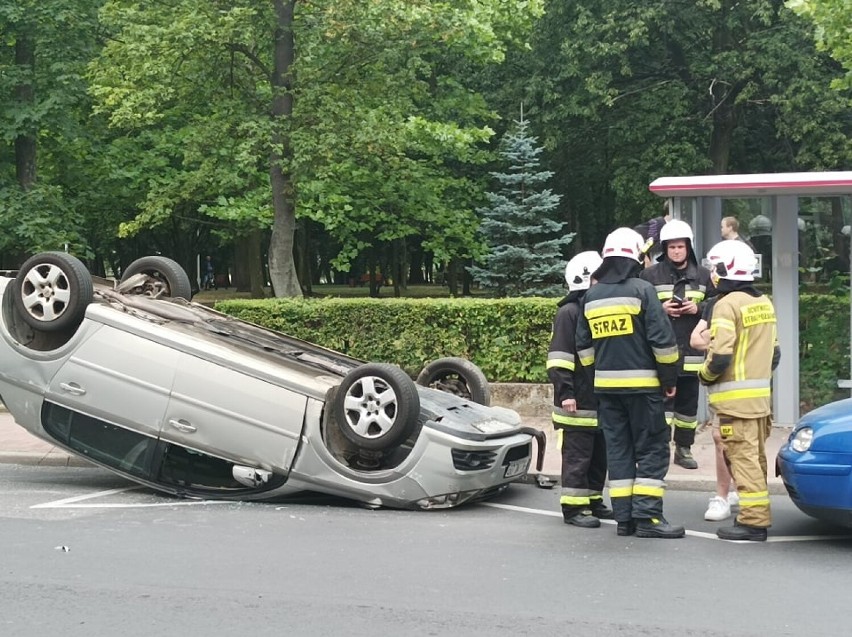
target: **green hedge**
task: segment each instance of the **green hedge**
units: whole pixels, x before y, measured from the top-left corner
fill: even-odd
[[[849,396],[849,390],[837,389],[837,380],[850,378],[850,298],[827,295],[802,295],[800,297],[799,337],[800,357],[800,397],[802,413],[836,399]]]
[[[399,365],[410,374],[416,375],[426,362],[444,356],[461,356],[476,362],[492,382],[547,382],[545,363],[552,321],[556,309],[555,300],[542,298],[492,299],[335,299],[313,300],[234,300],[217,302],[216,309],[250,322],[265,326],[364,360],[391,362]],[[803,412],[843,395],[836,387],[836,380],[849,377],[850,320],[848,298],[825,295],[801,295],[800,300],[801,399]]]
[[[428,361],[445,356],[462,356],[478,364],[490,380],[498,382],[546,382],[545,361],[555,304],[551,299],[355,299],[224,301],[216,304],[217,310],[365,360],[393,362],[414,376]]]

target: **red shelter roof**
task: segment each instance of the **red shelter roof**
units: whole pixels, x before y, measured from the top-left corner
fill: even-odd
[[[680,196],[684,197],[699,196],[741,197],[771,195],[837,195],[852,194],[852,171],[820,172],[690,176],[678,177],[662,177],[655,180],[648,187],[653,193],[663,197]]]

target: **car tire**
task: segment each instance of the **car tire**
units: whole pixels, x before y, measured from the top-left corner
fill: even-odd
[[[93,280],[85,265],[78,258],[63,252],[45,252],[34,255],[23,264],[14,281],[13,300],[16,309],[27,324],[34,329],[44,332],[56,332],[77,327],[83,319],[87,307],[93,299]]]
[[[425,366],[416,379],[418,385],[429,387],[450,393],[485,406],[490,406],[491,398],[489,384],[484,374],[479,367],[467,359],[456,357],[446,357],[434,361]]]
[[[359,448],[374,451],[382,451],[399,445],[411,436],[418,425],[420,410],[420,402],[417,388],[408,375],[397,366],[381,363],[370,363],[358,367],[347,374],[337,389],[332,406],[334,417],[344,437]]]
[[[119,291],[125,294],[136,294],[159,298],[163,297],[182,298],[188,300],[192,299],[192,287],[188,276],[183,268],[175,261],[169,258],[160,256],[150,256],[140,258],[132,262],[123,272],[119,285]],[[133,282],[130,278],[140,274],[147,275],[140,284]]]

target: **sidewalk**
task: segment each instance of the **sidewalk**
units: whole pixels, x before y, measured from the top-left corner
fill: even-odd
[[[23,428],[16,424],[4,407],[0,406],[0,463],[51,466],[66,466],[89,467],[93,465],[31,435]],[[711,492],[715,491],[715,462],[713,441],[709,429],[698,431],[692,452],[700,467],[695,470],[686,470],[672,463],[666,478],[667,488],[675,490],[690,490]],[[559,481],[561,461],[555,438],[549,417],[528,417],[524,417],[524,424],[546,431],[548,441],[542,474]],[[774,476],[775,458],[780,447],[789,435],[790,427],[777,426],[767,442],[767,460],[769,471],[769,489],[771,494],[782,495],[786,493],[780,478]]]

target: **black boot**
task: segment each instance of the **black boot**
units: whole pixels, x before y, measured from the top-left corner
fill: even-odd
[[[685,536],[685,530],[683,526],[674,526],[669,524],[663,517],[658,518],[642,519],[636,520],[636,536],[643,538],[654,538],[671,539],[680,538]]]
[[[614,514],[612,510],[608,507],[601,501],[598,501],[591,504],[591,511],[594,516],[599,519],[609,520],[614,518]]]
[[[717,530],[717,535],[720,539],[731,540],[758,541],[767,541],[767,529],[762,527],[754,527],[735,523],[735,525],[730,527],[722,527]]]
[[[629,536],[633,535],[636,531],[636,522],[632,520],[628,521],[618,521],[616,531],[618,536]]]
[[[686,469],[698,469],[698,462],[692,456],[690,447],[684,446],[676,446],[674,453],[674,463]]]
[[[567,524],[577,526],[583,528],[597,528],[601,526],[600,520],[588,511],[584,510],[570,517],[564,517],[564,522]]]

